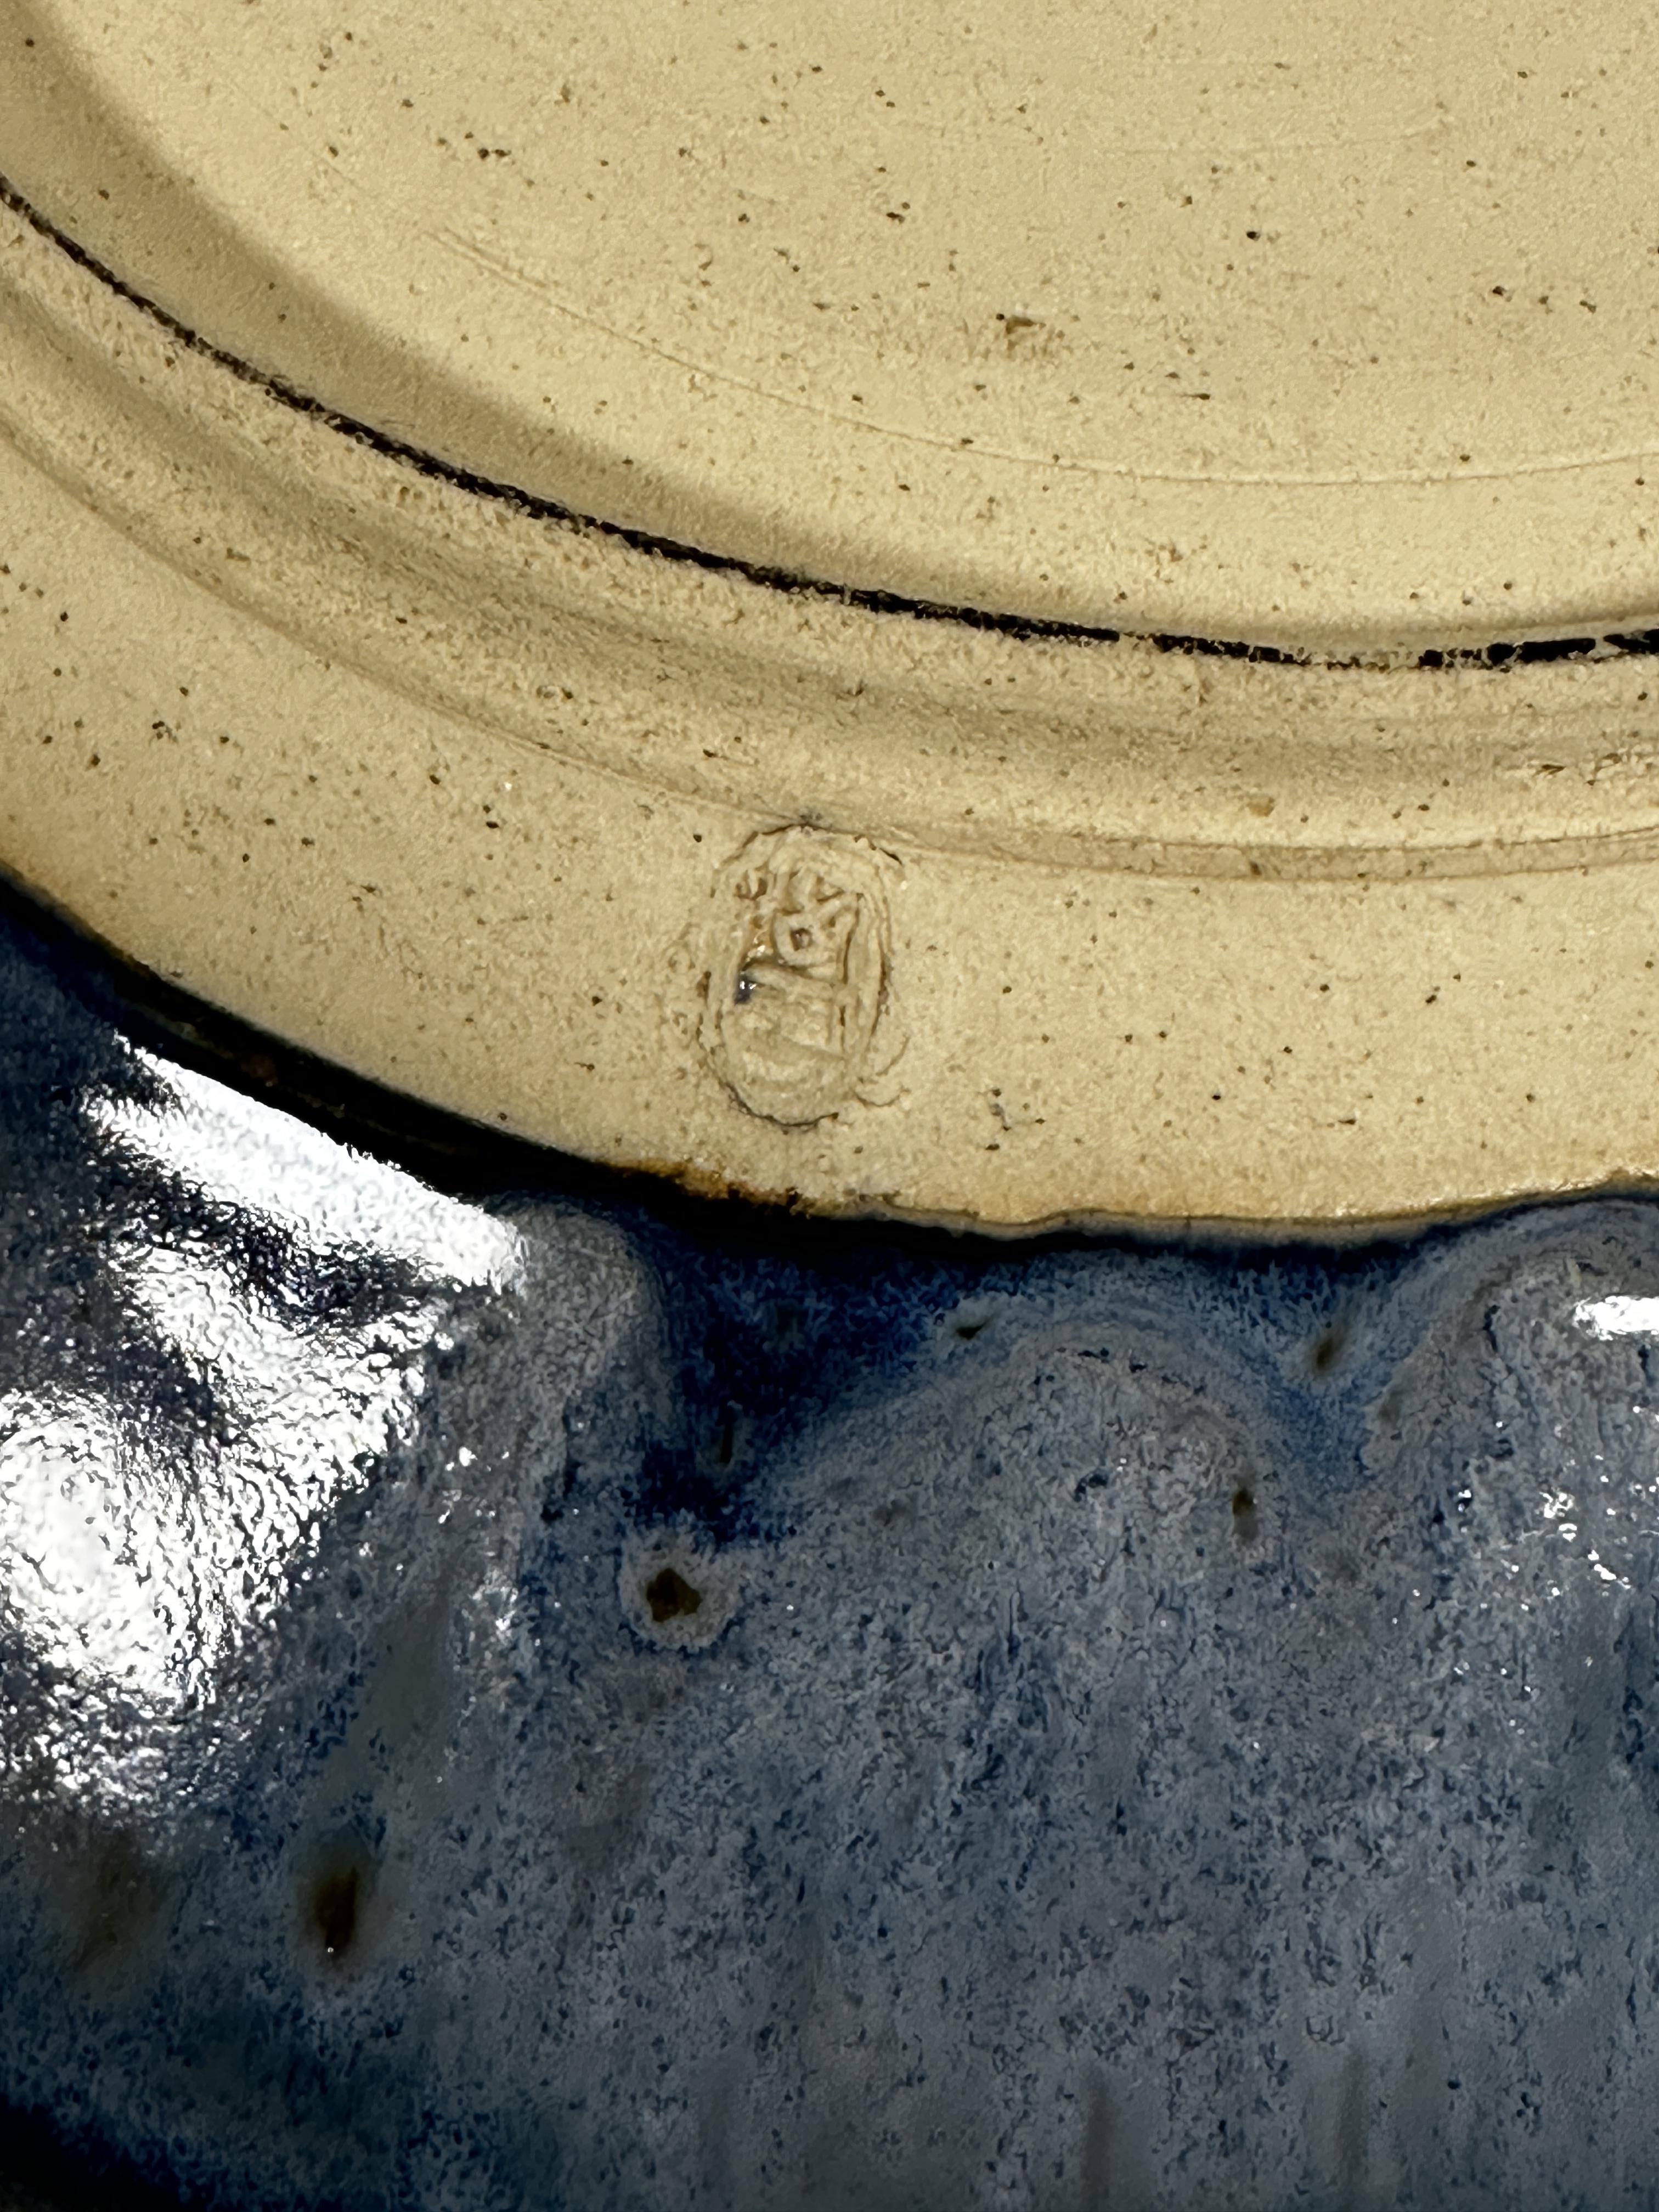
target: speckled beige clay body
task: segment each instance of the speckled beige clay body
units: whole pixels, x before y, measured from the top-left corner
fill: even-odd
[[[601,1158],[808,1204],[1016,1227],[1067,1218],[1345,1224],[1659,1174],[1659,825],[1654,316],[1659,269],[1644,194],[1659,72],[1644,17],[1631,9],[989,7],[976,13],[760,7],[323,11],[0,3],[0,863],[134,957],[266,1028],[466,1115]]]

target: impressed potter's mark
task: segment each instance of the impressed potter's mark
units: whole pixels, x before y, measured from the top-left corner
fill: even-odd
[[[864,841],[798,826],[757,835],[717,878],[714,890],[716,912],[708,951],[702,1042],[718,1074],[747,1111],[786,1125],[811,1124],[856,1101],[881,1103],[872,1085],[897,1056],[890,1010],[890,930],[887,885],[897,865]]]

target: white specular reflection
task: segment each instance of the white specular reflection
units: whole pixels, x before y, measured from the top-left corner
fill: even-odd
[[[1594,1449],[1586,1461],[1572,1460],[1557,1468],[1558,1480],[1538,1492],[1536,1522],[1522,1532],[1519,1551],[1542,1546],[1539,1559],[1550,1561],[1535,1572],[1529,1596],[1516,1599],[1522,1613],[1563,1601],[1581,1569],[1602,1585],[1630,1595],[1638,1585],[1632,1570],[1659,1529],[1659,1480],[1645,1453],[1634,1462]],[[1571,1310],[1573,1326],[1600,1342],[1659,1336],[1659,1297],[1613,1294],[1577,1302]],[[1512,1576],[1522,1572],[1519,1554],[1507,1562]],[[1473,1496],[1467,1490],[1459,1495],[1460,1512]]]
[[[373,1332],[305,1331],[249,1310],[210,1254],[161,1250],[146,1254],[127,1281],[158,1342],[186,1354],[210,1382],[226,1438],[192,1438],[187,1455],[162,1448],[99,1396],[73,1393],[46,1400],[21,1393],[0,1400],[0,1545],[27,1573],[13,1572],[12,1596],[39,1651],[58,1668],[100,1677],[149,1704],[177,1704],[200,1694],[240,1631],[268,1607],[280,1579],[342,1491],[361,1480],[364,1465],[409,1437],[421,1378],[407,1364],[442,1312],[436,1302],[380,1321]]]
[[[1648,1336],[1659,1338],[1659,1297],[1616,1295],[1581,1302],[1575,1307],[1573,1316],[1576,1325],[1586,1333],[1603,1341],[1627,1336]]]
[[[286,1114],[139,1048],[132,1056],[170,1095],[160,1108],[105,1096],[86,1102],[90,1125],[109,1142],[224,1202],[299,1231],[314,1249],[358,1247],[412,1263],[435,1278],[501,1289],[515,1286],[523,1274],[524,1247],[517,1231],[475,1206],[436,1193],[411,1175],[341,1144]]]
[[[94,1127],[135,1165],[258,1220],[278,1222],[313,1255],[341,1265],[360,1252],[411,1263],[422,1279],[367,1317],[275,1303],[233,1267],[238,1238],[170,1231],[167,1206],[143,1207],[106,1255],[133,1342],[155,1347],[209,1394],[215,1418],[167,1424],[162,1410],[125,1401],[112,1386],[16,1390],[0,1397],[0,1573],[8,1607],[37,1651],[61,1676],[166,1719],[206,1696],[214,1674],[314,1547],[324,1516],[379,1459],[413,1437],[423,1376],[417,1354],[439,1329],[456,1286],[511,1287],[523,1279],[525,1249],[516,1230],[220,1085],[140,1055],[166,1097],[153,1106],[105,1097],[86,1102]],[[82,1773],[58,1765],[68,1786],[123,1786],[89,1741]]]

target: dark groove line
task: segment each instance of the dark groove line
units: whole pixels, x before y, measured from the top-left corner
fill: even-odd
[[[465,469],[344,414],[213,343],[131,285],[35,208],[1,172],[0,203],[118,298],[142,312],[181,346],[226,369],[240,380],[368,450],[456,489],[568,530],[611,538],[640,552],[743,580],[771,591],[813,598],[866,611],[957,625],[1023,640],[1144,643],[1165,653],[1323,670],[1492,668],[1555,661],[1659,655],[1659,627],[1626,633],[1495,642],[1482,647],[1425,648],[1413,661],[1364,654],[1343,658],[1304,650],[1166,632],[1141,632],[1049,618],[1019,617],[916,599],[882,590],[836,585],[788,570],[755,563],[575,511],[561,503]]]

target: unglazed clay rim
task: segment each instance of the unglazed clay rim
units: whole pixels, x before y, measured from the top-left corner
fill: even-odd
[[[1024,617],[1366,654],[1643,625],[1659,605],[1659,456],[1652,447],[1651,281],[1639,184],[1653,91],[1639,25],[1604,0],[1579,11],[1409,9],[1387,19],[1275,0],[1249,27],[1217,0],[1163,23],[1010,5],[893,19],[866,0],[832,21],[810,7],[594,16],[572,0],[434,23],[377,0],[344,26],[319,3],[201,18],[167,0],[109,15],[79,0],[0,0],[0,167],[83,246],[228,354],[455,468],[666,542],[706,547],[756,568]]]
[[[1645,635],[1508,653],[1446,652],[1402,667],[1091,635],[900,605],[674,554],[444,468],[234,363],[122,286],[9,188],[2,420],[48,507],[65,498],[103,515],[165,568],[261,629],[367,678],[395,717],[399,702],[547,756],[575,777],[714,812],[717,884],[753,842],[788,827],[892,854],[901,874],[957,865],[1016,884],[1023,872],[1207,886],[1214,945],[1248,945],[1269,884],[1346,896],[1352,951],[1365,956],[1356,900],[1385,882],[1443,902],[1446,884],[1524,878],[1533,886],[1639,871],[1659,855],[1659,805],[1640,791],[1659,714],[1648,702]],[[841,1108],[801,1119],[753,1109],[707,1048],[707,982],[720,958],[697,948],[698,916],[663,914],[658,962],[671,981],[614,1071],[643,1112],[608,1137],[548,1079],[528,1099],[430,1054],[368,1049],[351,1019],[307,1018],[223,974],[212,955],[223,914],[155,910],[122,928],[98,907],[98,869],[120,849],[118,822],[99,854],[57,857],[14,816],[3,857],[15,873],[128,952],[277,1033],[461,1113],[595,1157],[827,1210],[896,1213],[1012,1230],[1085,1218],[1322,1225],[1407,1218],[1659,1172],[1639,1093],[1600,1129],[1532,1130],[1507,1160],[1488,1066],[1435,1098],[1431,1127],[1485,1111],[1484,1163],[1412,1136],[1310,1169],[1305,1156],[1272,1168],[1273,1141],[1152,1118],[1115,1088],[1093,1129],[1065,1117],[1077,1160],[1029,1146],[1023,1173],[964,1138],[963,1096],[1012,1136],[1005,1099],[1028,1079],[1016,1039],[991,1042],[976,1069],[947,1052],[889,1098],[866,1093],[855,1070]],[[638,656],[665,653],[690,691],[708,678],[700,721],[664,743],[625,704]],[[972,903],[955,913],[949,964],[969,1002],[1009,997],[1007,932],[977,945]],[[1358,1054],[1313,1027],[1283,1048],[1313,1060],[1322,1114],[1340,1128]],[[930,1028],[901,927],[884,992],[907,1036]],[[741,757],[690,739],[771,704],[782,735]],[[1216,969],[1195,1025],[1218,1032],[1252,982],[1241,960]],[[1328,817],[1267,835],[1277,781],[1324,797]],[[585,637],[599,679],[580,715],[549,661]],[[653,1061],[670,1062],[690,1096],[659,1109],[650,1095]],[[1042,930],[1027,922],[1019,964],[1048,958]],[[1129,1127],[1141,1146],[1135,1174],[1110,1139]],[[1101,1037],[1083,1030],[1072,1051],[1085,1074]],[[1540,1043],[1536,1024],[1512,1075],[1524,1082]],[[1376,975],[1378,1034],[1398,1018]],[[404,989],[405,1043],[421,994]],[[1155,921],[1134,957],[1158,959]],[[327,927],[314,909],[287,927]]]
[[[1342,652],[1245,640],[1091,624],[939,603],[757,564],[586,514],[509,483],[491,480],[349,416],[227,350],[184,324],[86,250],[68,230],[53,222],[0,173],[0,203],[117,298],[141,310],[173,343],[228,369],[240,381],[378,454],[409,465],[422,474],[538,520],[597,533],[641,553],[688,562],[704,571],[870,612],[948,623],[1018,639],[1152,646],[1162,651],[1267,665],[1357,671],[1480,669],[1659,654],[1659,625],[1626,617],[1594,633],[1516,629],[1490,643],[1476,645],[1463,640],[1400,649]]]
[[[1642,719],[1659,625],[1422,648],[1403,659],[1085,629],[916,603],[762,571],[637,535],[471,476],[334,413],[199,339],[83,253],[0,176],[0,205],[33,236],[4,270],[14,311],[0,422],[43,471],[216,595],[316,651],[477,722],[493,722],[566,757],[787,821],[800,795],[798,773],[701,769],[664,747],[619,746],[607,726],[558,725],[552,689],[502,684],[480,605],[535,618],[573,612],[620,635],[676,632],[696,650],[723,626],[763,635],[747,653],[764,669],[842,660],[859,687],[878,672],[915,712],[991,660],[1033,729],[1087,714],[1091,749],[1121,776],[1113,738],[1181,735],[1203,788],[1194,835],[1166,794],[1109,828],[1096,793],[1075,829],[1040,833],[1000,787],[954,789],[921,812],[882,784],[890,750],[860,761],[848,815],[929,847],[1170,873],[1261,877],[1440,876],[1595,865],[1659,851],[1659,804],[1635,822],[1561,808],[1560,772],[1603,758],[1607,717]],[[1231,834],[1217,834],[1213,792],[1239,781],[1239,747],[1266,724],[1274,774],[1318,776],[1331,738],[1349,748],[1382,718],[1406,728],[1422,775],[1450,740],[1479,826],[1450,840],[1413,823],[1374,839],[1271,836],[1243,809]],[[1522,807],[1497,805],[1468,735],[1495,738],[1522,718],[1549,718],[1549,771]],[[431,638],[375,609],[422,568],[450,630],[434,662],[419,665]],[[1374,799],[1398,823],[1399,772],[1389,750],[1373,747]],[[237,544],[221,559],[196,526],[210,501]],[[829,792],[800,818],[833,818]],[[1504,769],[1532,762],[1531,744],[1504,757]]]

